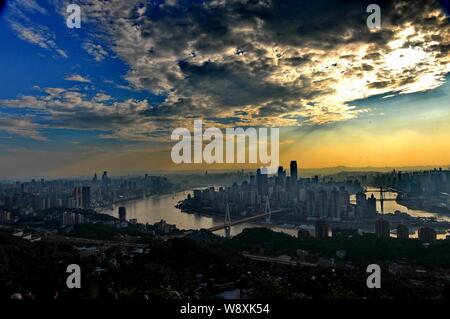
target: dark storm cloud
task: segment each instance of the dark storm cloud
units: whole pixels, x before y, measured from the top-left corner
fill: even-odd
[[[214,1],[171,1],[161,4],[136,1],[107,3],[98,1],[85,1],[88,20],[94,25],[110,36],[111,47],[131,66],[126,78],[134,87],[167,96],[166,102],[143,113],[149,116],[170,116],[191,114],[195,116],[210,116],[251,108],[259,109],[258,113],[269,116],[271,111],[273,116],[293,111],[303,103],[322,94],[334,92],[333,86],[338,80],[328,76],[341,61],[352,61],[360,58],[350,54],[338,56],[329,67],[313,68],[327,57],[326,52],[345,46],[372,45],[365,58],[368,62],[351,64],[342,74],[361,76],[376,68],[371,62],[382,60],[387,44],[396,36],[393,27],[406,23],[418,25],[424,30],[442,25],[442,21],[426,14],[440,7],[433,1],[421,1],[421,5],[412,5],[408,1],[394,0],[376,1],[382,8],[382,29],[374,33],[366,27],[367,5],[374,1],[326,0],[309,1],[287,0],[218,0]],[[380,79],[371,84],[371,88],[382,88],[382,83],[393,83],[393,81]],[[423,45],[416,39],[412,38],[403,45]],[[304,70],[309,71],[311,78],[305,80]],[[383,70],[378,75],[388,75]]]
[[[119,1],[81,0],[84,23],[90,34],[82,47],[99,62],[107,59],[110,52],[124,61],[129,68],[124,76],[131,89],[145,90],[165,98],[160,104],[151,106],[145,101],[97,101],[72,93],[73,97],[65,101],[61,112],[58,100],[50,97],[52,104],[43,99],[35,99],[35,104],[47,110],[53,124],[87,129],[96,127],[106,130],[121,138],[147,138],[149,129],[158,134],[199,117],[219,125],[243,124],[254,125],[296,125],[302,120],[309,123],[322,124],[355,118],[363,111],[353,107],[352,101],[388,92],[409,93],[438,87],[449,70],[450,27],[438,1],[376,0],[381,9],[382,25],[380,30],[370,30],[366,25],[368,1],[334,0],[226,0],[195,1],[173,0],[163,2],[137,0]],[[29,96],[15,101],[5,101],[11,106],[23,99],[34,100]],[[63,8],[66,0],[54,0]]]

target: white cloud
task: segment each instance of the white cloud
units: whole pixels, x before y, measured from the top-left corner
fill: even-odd
[[[42,24],[35,23],[33,18],[36,16],[43,15],[48,16],[49,12],[35,0],[23,0],[19,1],[10,1],[5,17],[10,27],[16,34],[19,38],[32,44],[39,46],[40,48],[54,52],[58,57],[68,58],[68,54],[61,48],[60,48],[56,42],[56,36],[49,28]]]
[[[0,113],[0,131],[2,131],[11,134],[29,138],[40,141],[46,140],[46,138],[42,135],[38,131],[41,126],[37,124],[33,123],[32,119],[29,117],[13,117],[9,115],[4,113]]]
[[[30,12],[37,12],[41,14],[48,14],[47,10],[36,2],[35,0],[21,0],[20,3],[20,8]]]
[[[54,127],[101,130],[104,137],[132,140],[148,140],[176,126],[186,126],[192,117],[202,117],[218,126],[226,124],[288,126],[306,123],[319,124],[349,120],[369,111],[354,107],[353,101],[381,94],[393,95],[425,91],[439,87],[450,70],[450,58],[448,50],[450,27],[446,16],[429,1],[421,8],[406,5],[403,0],[392,0],[393,8],[399,12],[385,12],[383,27],[379,32],[370,32],[359,24],[360,6],[347,1],[341,1],[342,7],[336,5],[336,12],[317,12],[318,16],[309,16],[304,9],[292,0],[289,9],[273,10],[274,2],[269,0],[253,1],[242,0],[216,1],[185,7],[174,1],[160,7],[158,18],[154,19],[147,13],[156,8],[141,5],[141,1],[113,2],[86,0],[81,8],[93,32],[99,31],[98,42],[103,43],[130,67],[126,75],[130,87],[166,96],[166,100],[160,105],[151,107],[146,100],[129,100],[116,101],[106,94],[100,93],[90,98],[78,91],[47,87],[45,96],[21,96],[16,99],[0,101],[0,106],[37,108],[45,111],[49,122]],[[24,38],[46,49],[55,47],[41,33],[26,30],[15,24],[16,31]],[[95,37],[84,43],[83,48],[99,62],[108,56],[108,51],[96,42]],[[91,81],[85,76],[72,74],[66,80],[87,83]],[[248,8],[245,15],[239,10],[244,4]],[[406,18],[402,19],[397,17],[401,12]]]
[[[296,125],[304,123],[322,124],[354,118],[367,111],[353,106],[352,101],[380,94],[421,92],[438,87],[450,69],[450,57],[445,46],[450,35],[450,27],[447,18],[432,0],[426,0],[420,8],[401,0],[389,0],[383,15],[383,28],[377,32],[369,32],[361,18],[361,5],[356,2],[341,1],[329,10],[311,13],[303,2],[290,1],[282,7],[276,0],[250,1],[246,0],[214,1],[185,7],[173,1],[158,8],[158,17],[153,19],[148,13],[154,9],[151,5],[143,7],[139,0],[107,3],[101,1],[89,0],[83,8],[89,17],[89,23],[100,29],[102,36],[108,33],[112,50],[130,66],[126,78],[132,87],[167,96],[166,100],[152,113],[164,115],[169,119],[186,116],[229,118],[255,125]],[[411,46],[421,57],[413,60],[401,54]],[[405,60],[397,72],[392,67],[395,55]]]
[[[21,108],[33,109],[29,113],[40,117],[41,122],[45,122],[46,127],[66,129],[93,130],[102,132],[101,137],[106,138],[116,138],[125,140],[146,141],[159,139],[158,131],[167,124],[155,125],[161,119],[146,117],[144,112],[152,108],[146,100],[127,99],[120,101],[113,100],[111,96],[100,93],[91,98],[75,90],[70,90],[59,88],[47,88],[43,90],[46,94],[39,96],[21,96],[16,99],[10,99],[0,100],[0,107]],[[27,118],[26,122],[18,122],[14,124],[15,132],[11,127],[8,132],[23,135],[18,128],[18,124],[30,123],[30,131],[40,127],[32,123],[31,118]],[[34,134],[33,139],[39,136]]]
[[[83,44],[83,47],[86,51],[87,52],[94,57],[95,60],[99,62],[103,61],[108,55],[108,53],[100,44],[96,44],[91,41],[88,41]]]
[[[85,83],[90,83],[91,81],[86,77],[82,76],[78,74],[74,74],[65,77],[65,80],[69,81]]]

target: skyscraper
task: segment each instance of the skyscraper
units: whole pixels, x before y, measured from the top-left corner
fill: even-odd
[[[375,223],[375,233],[378,238],[389,238],[390,236],[390,223],[382,218],[379,218]]]
[[[76,208],[82,208],[83,206],[82,196],[82,192],[81,187],[75,187],[73,191],[73,196]]]
[[[372,218],[377,215],[376,204],[376,199],[373,193],[367,200],[366,211],[365,217],[368,218]]]
[[[328,217],[330,217],[334,220],[340,220],[339,201],[339,192],[337,188],[333,188],[330,193],[330,197],[328,201]]]
[[[88,209],[91,205],[91,200],[90,187],[85,186],[83,187],[75,187],[73,191],[73,196],[75,203],[75,207],[77,208]]]
[[[409,229],[406,225],[400,224],[397,227],[397,238],[400,239],[409,239]]]
[[[119,216],[119,220],[122,222],[125,222],[127,220],[126,217],[126,207],[120,206],[118,209]]]
[[[86,187],[82,187],[82,208],[84,209],[88,209],[91,205],[91,196],[90,187],[84,186]]]
[[[326,221],[322,219],[320,219],[316,221],[315,226],[315,235],[316,239],[320,239],[327,238],[329,230],[328,225]]]
[[[293,183],[296,183],[298,179],[298,175],[297,162],[294,160],[290,162],[290,173],[291,179]]]
[[[418,237],[420,241],[427,243],[432,243],[436,241],[437,237],[436,231],[432,228],[427,227],[423,227],[419,229],[418,233]]]
[[[279,166],[277,172],[277,176],[280,177],[284,177],[285,175],[285,169],[284,171],[283,166]]]
[[[108,174],[107,171],[104,171],[102,177],[102,181],[103,185],[107,185],[109,182]]]

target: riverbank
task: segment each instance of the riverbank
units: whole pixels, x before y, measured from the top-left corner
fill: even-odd
[[[111,203],[98,207],[94,208],[96,212],[100,212],[109,211],[113,209],[113,206],[121,204],[127,204],[137,200],[144,200],[153,196],[169,195],[177,193],[185,192],[189,192],[192,190],[187,190],[183,187],[173,189],[169,190],[160,192],[155,192],[143,194],[125,198],[117,199]]]
[[[450,208],[435,205],[431,205],[426,203],[427,199],[413,199],[397,198],[397,203],[406,207],[409,209],[414,210],[422,210],[431,212],[436,214],[448,216],[450,217]]]
[[[391,223],[391,229],[395,229],[400,224],[406,225],[415,231],[421,227],[430,227],[440,231],[447,232],[450,228],[450,222],[448,221],[439,220],[435,217],[431,218],[427,217],[415,217],[406,213],[394,212],[384,214],[380,214],[372,219],[350,220],[335,221],[329,220],[328,223],[329,227],[333,228],[356,229],[368,233],[373,233],[375,230],[375,223],[376,219],[382,217]],[[302,220],[287,218],[282,218],[278,215],[274,215],[270,224],[264,222],[254,221],[248,224],[259,226],[267,227],[267,226],[290,230],[296,230],[307,227],[314,227],[316,220],[308,219]],[[184,203],[184,201],[180,201],[175,207],[186,213],[200,216],[213,217],[219,217],[223,219],[224,215],[211,209],[197,207]],[[240,217],[234,217],[238,219]]]

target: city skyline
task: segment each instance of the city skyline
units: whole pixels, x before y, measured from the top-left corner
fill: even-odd
[[[170,134],[175,127],[190,127],[193,118],[203,119],[208,127],[280,126],[280,165],[286,165],[294,157],[302,167],[315,169],[327,167],[395,167],[448,166],[450,162],[449,91],[450,56],[448,49],[450,30],[447,1],[423,0],[423,6],[412,6],[401,0],[380,1],[382,27],[373,31],[366,26],[368,2],[341,1],[332,6],[323,1],[315,5],[300,1],[255,1],[242,13],[239,0],[226,4],[183,1],[131,1],[119,4],[90,0],[80,1],[82,24],[80,29],[66,28],[66,1],[7,1],[0,17],[0,40],[9,46],[0,52],[0,178],[36,176],[84,176],[104,170],[125,174],[134,172],[254,169],[257,165],[174,165],[170,159]]]
[[[281,311],[289,315],[310,308],[314,313],[328,307],[336,317],[339,306],[348,314],[347,299],[375,305],[373,301],[441,300],[450,298],[450,0],[0,0],[0,277],[0,300],[57,301],[98,302],[103,312],[113,300],[127,314],[140,307],[121,307],[120,300],[142,302],[146,312],[175,318],[188,316],[229,317],[251,314],[274,317]],[[409,307],[397,307],[404,313]]]
[[[148,174],[168,176],[172,175],[181,176],[198,175],[196,176],[241,172],[253,174],[260,167],[248,164],[243,169],[242,164],[226,164],[236,167],[226,168],[210,168],[197,164],[192,165],[197,165],[198,169],[182,170],[184,169],[175,170],[171,169],[167,170],[153,170],[131,171],[119,171],[99,169],[79,174],[45,175],[41,173],[36,173],[28,175],[15,174],[10,176],[0,176],[0,181],[5,182],[10,181],[26,181],[43,179],[48,180],[73,179],[90,179],[99,174],[107,172],[113,178],[121,178],[141,176]],[[374,166],[358,167],[341,166],[312,168],[299,166],[299,177],[309,177],[318,176],[325,177],[340,173],[385,173],[394,171],[407,172],[412,172],[429,171],[442,169],[446,170],[450,169],[450,165],[426,165],[422,166],[398,166],[372,167]],[[289,167],[290,159],[285,162],[280,163],[280,167]],[[276,175],[276,173],[268,175]]]

